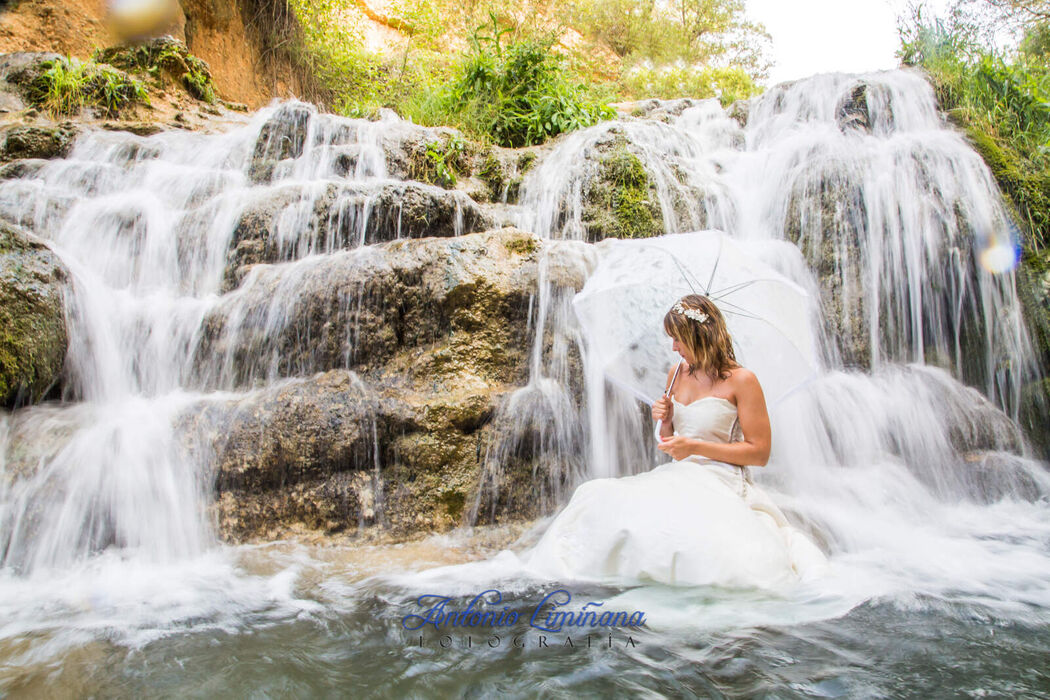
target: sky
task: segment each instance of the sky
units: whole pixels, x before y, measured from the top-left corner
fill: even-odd
[[[772,37],[772,55],[774,62],[767,85],[826,72],[846,72],[851,73],[896,68],[898,64],[894,54],[899,45],[896,23],[897,16],[905,11],[907,0],[746,0],[746,14],[749,19],[762,23]],[[945,6],[947,2],[930,2],[933,7]]]

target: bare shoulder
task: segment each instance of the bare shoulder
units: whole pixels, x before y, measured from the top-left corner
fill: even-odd
[[[735,391],[751,392],[761,389],[759,381],[756,375],[749,369],[742,367],[739,367],[729,370],[730,374],[726,381]]]

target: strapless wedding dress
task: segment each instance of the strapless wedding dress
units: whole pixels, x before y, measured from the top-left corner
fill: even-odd
[[[538,574],[560,580],[578,580],[609,583],[639,583],[658,582],[670,585],[711,585],[770,588],[818,577],[827,567],[827,558],[805,534],[791,525],[769,496],[752,481],[750,469],[693,455],[634,476],[595,479],[579,485],[565,509],[557,515],[534,548],[522,555],[526,566]],[[719,397],[706,397],[687,404],[674,401],[673,423],[675,434],[728,444],[742,439],[734,403]]]

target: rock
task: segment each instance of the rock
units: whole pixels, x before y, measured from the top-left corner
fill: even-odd
[[[289,103],[281,106],[262,127],[254,149],[249,169],[249,178],[254,183],[265,183],[271,181],[274,169],[280,161],[297,158],[302,155],[305,145],[308,125],[314,109],[302,103]]]
[[[511,398],[525,396],[531,342],[528,331],[529,297],[536,293],[541,256],[557,257],[555,291],[570,295],[583,285],[596,254],[587,244],[573,241],[550,242],[511,228],[446,239],[398,240],[325,258],[301,275],[285,266],[259,268],[245,289],[270,310],[281,278],[294,273],[295,303],[279,312],[295,316],[286,328],[268,328],[262,323],[233,335],[222,330],[232,317],[259,318],[255,312],[224,308],[209,324],[218,335],[204,353],[219,352],[222,342],[252,350],[234,353],[237,362],[260,357],[277,360],[280,375],[322,373],[282,382],[237,399],[187,411],[182,425],[190,449],[214,454],[217,517],[223,537],[235,541],[276,537],[306,529],[328,533],[374,527],[398,536],[445,529],[470,522],[480,503],[479,521],[538,516],[551,499],[529,496],[551,491],[545,482],[553,466],[540,463],[528,432],[507,451],[514,468],[500,472],[498,504],[488,487],[496,476],[484,467],[491,446],[506,445],[508,411],[499,412]],[[530,432],[543,429],[538,422],[528,426]],[[266,342],[281,350],[271,356]],[[367,293],[353,297],[355,285]],[[270,369],[259,366],[255,377]]]
[[[214,462],[215,513],[222,537],[229,541],[272,539],[303,530],[332,534],[375,526],[395,536],[448,529],[462,521],[464,503],[477,486],[480,469],[476,434],[489,412],[494,387],[483,385],[446,396],[385,397],[366,387],[352,371],[334,370],[314,376],[283,383],[232,401],[214,402],[187,410],[177,423],[192,458]]]
[[[674,118],[681,115],[686,109],[699,105],[701,100],[689,98],[665,99],[653,98],[636,102],[630,112],[631,117],[657,120],[667,123],[673,122]]]
[[[836,109],[836,120],[841,131],[846,132],[850,130],[864,131],[870,133],[872,129],[871,121],[867,103],[869,86],[863,82],[851,88],[849,95],[842,98]]]
[[[525,338],[530,295],[535,294],[543,245],[532,235],[510,228],[450,238],[399,240],[298,262],[254,269],[239,290],[227,296],[207,317],[196,360],[204,386],[248,384],[263,377],[296,375],[346,366],[361,371],[380,368],[401,349],[421,347],[439,341],[445,344],[422,357],[406,361],[399,371],[409,377],[422,376],[435,383],[464,371],[480,371],[508,384],[522,379],[527,349],[514,339]],[[580,264],[559,270],[558,283],[582,288],[585,271]],[[566,251],[571,242],[565,242],[555,250]]]
[[[9,161],[19,159],[48,159],[65,157],[70,151],[77,134],[76,130],[71,126],[48,127],[32,126],[15,126],[2,129],[2,146],[0,146],[0,161]]]
[[[141,121],[103,121],[100,126],[104,129],[111,131],[125,131],[140,136],[151,136],[166,131],[165,126],[157,122]]]
[[[58,259],[44,243],[30,234],[0,221],[0,341],[0,405],[9,408],[35,403],[56,393],[60,388],[67,341],[63,302],[64,285],[69,275]]]
[[[727,115],[736,121],[742,129],[746,128],[750,112],[751,104],[750,100],[741,99],[733,102],[726,110]]]
[[[47,163],[46,159],[29,158],[29,159],[15,160],[0,167],[0,179],[15,179],[35,176],[43,166]]]
[[[4,55],[0,60],[0,74],[5,84],[18,93],[25,104],[41,108],[54,116],[64,115],[76,117],[84,113],[99,112],[111,117],[120,117],[132,104],[145,104],[149,99],[141,83],[125,72],[108,65],[65,58],[55,54],[26,52]],[[59,76],[52,75],[52,71],[62,69]],[[54,87],[60,86],[57,99]],[[6,86],[0,84],[0,91]]]
[[[588,240],[595,241],[607,238],[640,238],[651,237],[663,233],[663,217],[656,188],[640,159],[631,149],[625,138],[618,135],[601,150],[601,164],[596,177],[590,181],[586,190],[584,210],[582,217]]]
[[[1019,423],[1031,443],[1036,455],[1041,459],[1050,460],[1050,398],[1050,378],[1028,384],[1022,389],[1021,402],[1019,413]]]
[[[326,183],[319,192],[313,185],[303,189],[295,185],[267,191],[241,215],[232,235],[225,289],[231,289],[240,283],[250,266],[262,262],[269,263],[292,259],[294,251],[332,251],[401,238],[446,237],[483,230],[491,223],[472,200],[461,193],[409,182],[363,183]],[[282,225],[281,221],[295,221],[295,234],[290,236]]]
[[[532,167],[537,157],[537,150],[511,149],[491,146],[476,157],[472,163],[473,177],[480,187],[468,192],[474,201],[487,202],[499,202],[509,204],[517,203],[521,184],[525,174]]]
[[[801,175],[794,183],[784,225],[786,239],[797,245],[809,263],[820,285],[825,327],[828,337],[836,343],[842,363],[848,367],[870,368],[872,355],[868,322],[867,297],[861,283],[864,279],[861,255],[867,216],[861,188],[852,181],[847,170],[838,171],[819,163],[814,169]]]
[[[984,504],[992,504],[1005,498],[1033,502],[1047,495],[1047,490],[1031,472],[1031,462],[1010,452],[990,451],[973,451],[964,454],[965,489],[966,495],[970,500]]]
[[[136,43],[110,47],[97,51],[94,57],[97,62],[105,63],[130,72],[148,75],[162,83],[171,82],[181,86],[194,98],[210,103],[216,102],[215,88],[210,69],[206,62],[191,54],[184,43],[170,36],[165,36]]]
[[[477,144],[465,138],[463,134],[449,127],[422,127],[400,119],[392,114],[386,119],[394,127],[383,131],[383,148],[385,153],[388,175],[394,178],[424,182],[450,188],[456,185],[459,176],[470,173],[474,157],[480,149]]]
[[[8,89],[12,89],[18,92],[27,105],[35,103],[33,92],[33,83],[57,61],[63,61],[64,57],[57,53],[25,52],[16,52],[7,54],[0,54],[0,77]]]

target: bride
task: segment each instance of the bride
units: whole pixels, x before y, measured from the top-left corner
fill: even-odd
[[[782,512],[752,480],[749,466],[765,466],[770,455],[771,432],[763,391],[755,375],[737,363],[722,313],[707,297],[694,294],[681,298],[664,317],[664,328],[685,363],[668,371],[668,391],[652,405],[651,418],[662,421],[659,448],[674,460],[642,474],[627,477],[595,479],[581,484],[532,550],[525,555],[526,565],[536,573],[563,580],[585,580],[603,582],[658,582],[671,585],[707,585],[773,587],[818,576],[827,566],[827,558],[813,542],[789,523]]]

